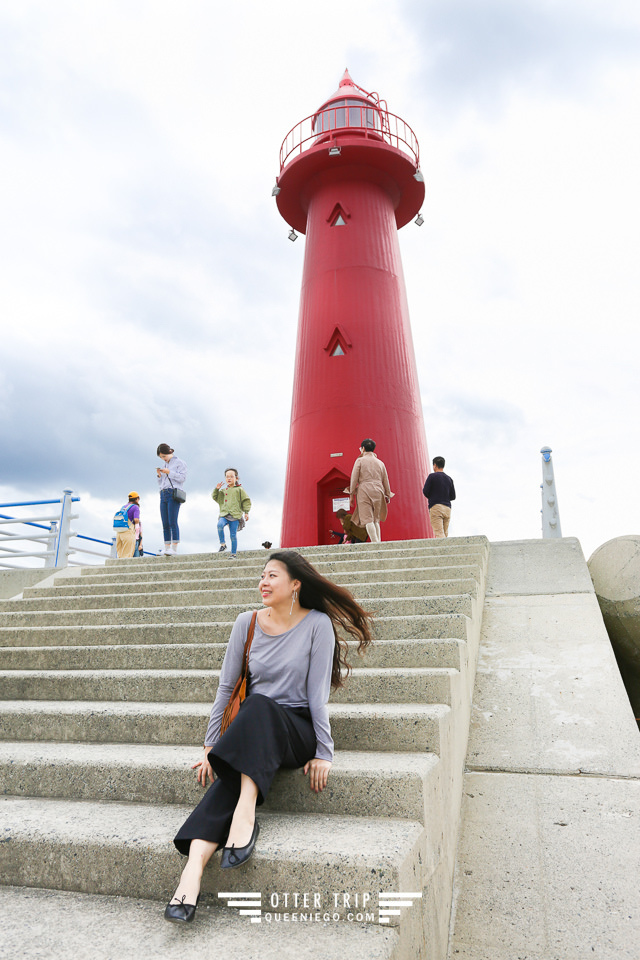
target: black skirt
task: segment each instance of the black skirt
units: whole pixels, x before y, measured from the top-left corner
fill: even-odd
[[[201,839],[223,845],[226,840],[240,792],[242,772],[250,777],[258,787],[257,805],[263,804],[277,770],[281,767],[295,768],[302,767],[315,756],[316,738],[309,709],[305,707],[286,707],[261,694],[254,694],[247,697],[241,705],[237,716],[209,753],[209,760],[217,778],[198,805],[182,826],[174,839],[174,844],[180,853],[188,856],[191,839]]]

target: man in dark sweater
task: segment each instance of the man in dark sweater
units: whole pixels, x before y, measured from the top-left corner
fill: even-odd
[[[447,537],[451,513],[451,501],[455,500],[456,496],[453,480],[444,472],[445,460],[441,457],[433,458],[433,472],[427,477],[423,490],[423,494],[428,500],[430,518],[435,538],[442,538]]]

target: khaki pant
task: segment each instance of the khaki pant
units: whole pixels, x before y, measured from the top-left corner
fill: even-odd
[[[133,558],[135,549],[135,529],[133,527],[129,530],[121,529],[116,529],[116,549],[118,558]]]
[[[448,536],[448,531],[451,514],[451,508],[440,504],[436,504],[429,511],[430,518],[434,533],[435,538],[444,538]]]

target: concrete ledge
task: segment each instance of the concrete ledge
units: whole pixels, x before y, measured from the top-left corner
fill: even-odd
[[[192,807],[76,801],[9,797],[0,799],[2,838],[0,845],[0,883],[23,883],[28,876],[39,886],[115,895],[146,896],[163,901],[174,888],[184,861],[173,847],[172,839]],[[425,880],[417,858],[424,827],[417,823],[405,820],[314,815],[268,814],[258,811],[261,833],[251,860],[239,869],[222,872],[215,857],[203,876],[203,892],[216,895],[219,890],[317,890],[326,904],[333,903],[332,891],[348,889],[371,892],[402,889],[401,883],[415,883],[403,889],[422,890]],[[399,919],[390,921],[396,927],[412,919],[407,911]],[[341,915],[347,914],[345,904],[335,907]]]
[[[118,744],[65,744],[33,742],[0,743],[0,779],[3,795],[97,801],[113,801],[158,804],[198,804],[204,793],[195,778],[191,765],[201,757],[196,746],[129,745],[126,751]],[[337,751],[328,786],[321,794],[315,794],[300,770],[279,770],[264,807],[265,810],[346,815],[360,817],[370,815],[370,798],[375,795],[375,816],[401,818],[424,823],[428,815],[433,817],[434,795],[438,793],[439,760],[434,754]]]
[[[489,559],[486,592],[487,596],[511,594],[519,596],[541,594],[581,593],[595,593],[579,541],[572,538],[500,542],[492,543]]]
[[[607,635],[594,593],[547,596],[495,597],[486,600],[482,632],[482,640],[476,680],[467,766],[472,769],[530,770],[629,776],[640,776],[640,738]]]

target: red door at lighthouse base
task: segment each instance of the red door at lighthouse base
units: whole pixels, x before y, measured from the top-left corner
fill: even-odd
[[[339,518],[334,514],[337,508],[336,501],[348,501],[348,495],[343,492],[349,485],[350,479],[338,469],[334,468],[320,480],[317,486],[318,518],[318,545],[336,543],[336,538],[331,536],[330,530],[340,531],[342,529]],[[341,502],[341,506],[348,510],[348,504]]]

